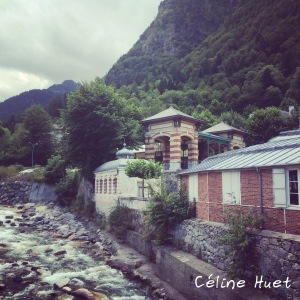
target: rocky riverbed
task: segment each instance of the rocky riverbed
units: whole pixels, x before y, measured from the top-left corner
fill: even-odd
[[[83,219],[79,220],[72,214],[66,210],[50,202],[46,205],[29,203],[12,206],[0,206],[0,299],[18,300],[45,299],[55,299],[59,300],[66,299],[137,299],[168,299],[161,284],[147,277],[148,268],[144,269],[144,275],[136,270],[143,269],[144,261],[129,249],[125,250],[126,255],[124,260],[118,256],[118,249],[120,245],[111,239],[106,233],[99,230],[93,223]],[[127,274],[137,281],[128,280],[123,274]],[[152,290],[151,296],[146,290],[145,286]],[[138,281],[146,283],[142,286]]]

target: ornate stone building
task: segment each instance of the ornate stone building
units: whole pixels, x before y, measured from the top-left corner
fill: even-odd
[[[228,125],[222,122],[199,133],[199,125],[204,122],[171,107],[153,116],[143,120],[142,123],[145,129],[145,157],[147,160],[151,159],[162,163],[165,170],[174,171],[183,169],[187,169],[198,163],[209,156],[228,151],[245,147],[244,138],[245,132]]]

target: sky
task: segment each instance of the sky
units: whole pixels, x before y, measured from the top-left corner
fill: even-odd
[[[65,80],[71,79],[77,82],[91,81],[97,77],[105,76],[114,63],[133,46],[140,36],[156,17],[161,0],[0,0],[0,102],[26,91],[33,89],[43,89],[55,84],[61,83]]]

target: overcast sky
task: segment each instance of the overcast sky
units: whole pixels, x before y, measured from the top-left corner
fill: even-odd
[[[126,53],[157,15],[159,3],[163,0],[0,0],[0,102],[27,90],[47,88],[53,84],[60,83],[65,80],[70,79],[78,82],[83,81],[91,81],[97,76],[103,77],[120,56]]]

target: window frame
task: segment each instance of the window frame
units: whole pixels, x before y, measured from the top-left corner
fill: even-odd
[[[286,172],[287,190],[286,188],[287,196],[287,207],[296,208],[300,208],[300,193],[299,189],[300,185],[300,169],[298,168],[288,168]],[[291,194],[290,185],[291,181],[290,180],[290,171],[297,171],[297,175],[298,191],[298,204],[291,204],[291,199],[290,199]]]

